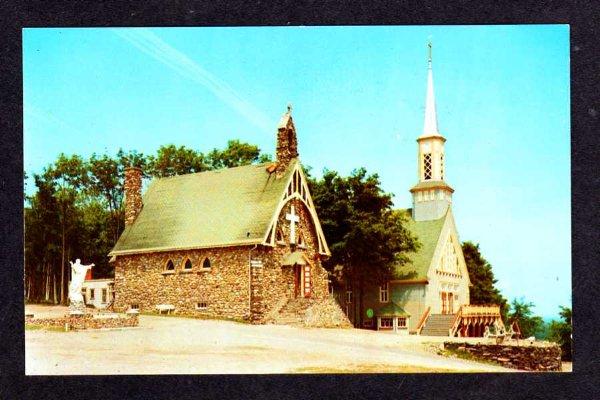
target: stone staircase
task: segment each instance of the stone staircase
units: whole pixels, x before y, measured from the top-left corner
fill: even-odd
[[[306,313],[308,309],[314,302],[313,300],[305,298],[292,298],[279,310],[280,311],[267,322],[274,324],[281,325],[288,325],[299,326],[304,325]]]
[[[421,333],[422,336],[449,336],[449,330],[452,326],[455,316],[455,314],[431,314],[426,321]]]

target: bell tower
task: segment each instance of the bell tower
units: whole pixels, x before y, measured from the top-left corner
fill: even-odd
[[[432,69],[432,44],[428,42],[428,72],[424,126],[422,135],[417,138],[418,148],[418,183],[410,189],[413,199],[412,217],[416,221],[436,220],[444,216],[451,203],[453,190],[445,181],[445,159],[444,144],[446,140],[439,132],[437,121]]]

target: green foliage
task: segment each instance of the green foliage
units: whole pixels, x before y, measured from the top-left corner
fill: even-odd
[[[549,328],[548,339],[557,343],[561,346],[563,360],[572,360],[572,312],[571,308],[560,306],[560,313],[561,321],[551,321]]]
[[[165,177],[204,171],[208,169],[202,154],[195,151],[184,146],[177,147],[172,145],[162,146],[159,148],[156,156],[150,156],[148,162],[148,173],[157,177]]]
[[[229,140],[227,146],[227,148],[223,150],[213,149],[206,158],[211,169],[215,169],[228,168],[252,164],[257,162],[261,163],[271,161],[271,157],[265,154],[261,154],[260,150],[257,146],[243,143],[238,140]]]
[[[362,299],[364,288],[368,285],[380,284],[392,277],[394,266],[407,261],[405,253],[416,249],[416,241],[404,226],[402,218],[399,214],[392,211],[391,195],[383,192],[377,174],[368,175],[365,169],[361,168],[352,172],[350,176],[344,178],[334,171],[326,171],[320,180],[309,178],[309,184],[315,206],[331,251],[332,255],[323,265],[331,272],[336,265],[342,265],[344,277],[358,289],[360,304],[360,315],[362,315]]]
[[[479,244],[475,244],[469,241],[462,243],[462,248],[470,279],[473,286],[470,289],[470,303],[482,305],[491,304],[496,304],[500,305],[503,320],[507,320],[508,307],[507,300],[501,294],[499,290],[494,286],[497,282],[492,271],[492,267],[486,259],[482,256],[479,248]]]
[[[510,309],[508,315],[508,320],[509,324],[515,321],[517,321],[521,331],[521,336],[525,338],[533,336],[540,337],[542,333],[544,325],[543,319],[539,316],[534,316],[532,309],[535,305],[531,302],[525,302],[522,297],[520,300],[514,298],[510,305]]]

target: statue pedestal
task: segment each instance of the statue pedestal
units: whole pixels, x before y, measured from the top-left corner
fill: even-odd
[[[79,302],[74,302],[72,300],[69,306],[69,314],[73,316],[75,316],[84,315],[86,312],[85,305],[83,301]]]

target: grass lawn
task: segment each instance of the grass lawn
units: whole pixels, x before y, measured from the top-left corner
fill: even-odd
[[[26,323],[25,326],[25,330],[32,331],[42,330],[46,331],[61,332],[65,332],[64,328],[63,327],[51,326],[46,326]]]

